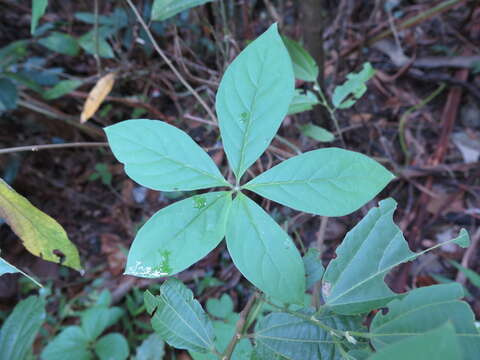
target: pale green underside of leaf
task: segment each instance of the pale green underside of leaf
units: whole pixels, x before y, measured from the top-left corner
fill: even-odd
[[[317,360],[321,359],[330,360],[342,359],[341,355],[336,346],[331,334],[322,328],[303,319],[287,313],[271,313],[260,321],[256,328],[254,335],[255,341],[257,345],[255,351],[264,355],[260,359],[275,359],[275,356],[280,359],[299,360]],[[351,330],[359,328],[359,318],[326,315],[317,319],[329,326],[341,330]]]
[[[394,177],[389,171],[375,161],[362,154],[337,148],[326,148],[308,152],[286,160],[256,177],[243,187],[271,200],[300,211],[326,216],[343,216],[355,211],[379,193]]]
[[[281,38],[278,33],[276,23],[240,53],[227,69],[221,81],[216,100],[216,107],[222,139],[227,157],[237,179],[241,177],[246,170],[268,147],[286,114],[294,94],[294,77],[290,58]]]
[[[296,90],[293,98],[289,106],[288,115],[292,115],[313,109],[315,105],[319,104],[319,101],[317,97],[313,92],[308,90],[304,93],[300,90]]]
[[[154,329],[168,344],[176,348],[203,353],[210,351],[214,348],[214,335],[212,323],[202,308],[198,301],[193,298],[193,293],[184,285],[178,280],[173,278],[166,281],[160,288],[160,295],[155,297],[156,303],[156,311],[151,321]]]
[[[17,359],[21,360],[25,359],[41,326],[46,319],[45,306],[45,300],[36,296],[31,296],[16,305],[13,311],[5,321],[1,329],[0,336],[0,358],[5,360],[10,359]]]
[[[162,21],[174,16],[181,12],[197,6],[202,5],[206,3],[215,0],[155,0],[152,9],[151,20],[156,21]]]
[[[468,304],[460,300],[464,295],[462,287],[458,282],[453,284],[437,285],[415,289],[411,291],[402,298],[391,301],[387,306],[389,310],[387,314],[377,313],[371,325],[372,344],[379,351],[385,347],[411,337],[417,337],[444,324],[447,320],[451,322],[463,352],[463,360],[475,359],[480,353],[480,335],[474,324],[475,318],[473,313]]]
[[[235,265],[246,278],[269,296],[286,303],[303,303],[303,295],[305,291],[305,273],[302,259],[297,249],[288,235],[263,209],[250,199],[239,192],[232,205],[226,231],[226,239],[229,252]]]
[[[184,191],[229,185],[223,177],[213,161],[185,132],[164,122],[156,120],[139,119],[137,120],[128,120],[105,128],[110,147],[116,158],[125,165],[125,173],[138,183],[155,190],[166,191]]]
[[[412,260],[428,250],[418,253],[413,253],[409,248],[401,231],[393,221],[393,216],[397,203],[392,199],[387,199],[379,202],[379,207],[373,208],[367,214],[347,235],[336,251],[337,257],[331,261],[326,270],[322,282],[322,288],[326,303],[333,311],[343,314],[354,314],[365,313],[385,305],[399,295],[391,291],[384,281],[386,274],[399,264]],[[450,240],[450,242],[460,242],[469,235],[462,232],[458,238]]]
[[[10,273],[12,274],[15,273],[19,273],[26,277],[38,286],[41,287],[43,286],[37,281],[33,278],[19,269],[12,265],[2,258],[0,256],[0,276]]]
[[[446,322],[445,325],[439,328],[417,336],[407,338],[383,349],[369,357],[368,360],[405,360],[409,359],[422,360],[458,360],[462,359],[461,355],[461,350],[453,326]],[[476,356],[468,359],[472,360],[478,357]]]
[[[282,36],[282,38],[290,56],[292,61],[295,78],[298,79],[311,82],[315,82],[317,80],[319,71],[318,67],[315,61],[307,51],[305,50],[301,44],[287,37]]]
[[[153,278],[176,274],[193,264],[205,256],[218,245],[225,235],[225,228],[231,202],[231,194],[227,192],[213,192],[191,197],[175,203],[160,210],[147,221],[138,232],[129,252],[125,274],[149,278]]]

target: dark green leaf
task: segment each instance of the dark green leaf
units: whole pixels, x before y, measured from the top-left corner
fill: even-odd
[[[34,34],[36,29],[38,25],[39,20],[44,14],[48,5],[48,0],[32,0],[32,12],[31,27],[30,31],[32,35]]]
[[[51,100],[56,99],[65,95],[71,92],[77,88],[82,84],[82,81],[78,80],[63,80],[58,83],[52,88],[48,90],[43,93],[43,97],[48,100]]]
[[[41,357],[42,360],[65,360],[68,353],[68,359],[83,360],[93,360],[93,355],[89,349],[89,345],[90,339],[85,334],[81,328],[77,326],[68,326],[61,333],[48,343],[42,352]]]
[[[307,51],[303,47],[300,43],[288,38],[289,37],[281,36],[292,60],[295,78],[306,81],[313,82],[317,80],[319,71],[318,67],[315,61]]]
[[[48,37],[44,38],[38,40],[38,43],[55,52],[66,55],[75,56],[79,53],[79,47],[76,39],[69,35],[64,33],[56,32],[52,32]]]
[[[5,321],[0,332],[0,358],[7,360],[24,360],[31,347],[40,328],[46,317],[45,307],[45,303],[44,299],[36,296],[31,296],[16,305],[13,311]]]
[[[11,110],[16,108],[17,98],[17,89],[14,83],[10,80],[6,78],[0,78],[0,113],[5,112],[3,111]]]
[[[214,0],[154,0],[152,9],[151,20],[156,21],[162,21],[174,16],[179,13],[186,10],[198,6]]]

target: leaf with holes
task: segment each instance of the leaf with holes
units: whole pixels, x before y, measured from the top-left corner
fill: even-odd
[[[236,266],[248,280],[268,295],[283,302],[303,304],[305,288],[305,272],[301,256],[289,236],[260,206],[244,195],[239,193],[233,202],[231,209],[226,232],[226,239],[229,252]]]
[[[390,172],[377,162],[359,153],[336,148],[326,148],[308,152],[289,159],[268,170],[252,180],[243,187],[267,198],[300,211],[326,216],[343,216],[355,211],[379,193],[394,177]]]
[[[146,309],[150,314],[154,314],[151,321],[154,330],[169,344],[177,348],[203,353],[209,352],[215,349],[213,326],[207,315],[202,308],[198,301],[193,298],[193,293],[184,285],[179,280],[172,278],[163,283],[160,288],[160,296],[153,296],[150,292],[145,292],[146,300],[149,304]]]
[[[21,238],[26,249],[34,255],[40,257],[45,260],[55,262],[79,270],[81,269],[79,254],[75,246],[70,242],[64,229],[52,218],[35,207],[25,198],[13,190],[7,183],[0,179],[0,218],[5,219],[17,236]]]
[[[329,263],[322,281],[322,288],[325,299],[326,305],[334,311],[343,314],[353,314],[366,313],[374,309],[384,306],[399,295],[391,291],[384,281],[386,274],[399,264],[413,260],[423,253],[431,250],[432,248],[416,254],[410,250],[401,231],[393,221],[393,215],[397,204],[392,198],[380,202],[379,207],[373,208],[367,214],[347,235],[336,251],[337,257]],[[462,230],[459,237],[448,241],[464,245],[468,236],[465,230]]]
[[[276,133],[287,112],[294,95],[294,77],[290,58],[277,29],[278,25],[274,24],[265,32],[240,53],[227,69],[221,81],[216,99],[216,109],[218,114],[220,130],[227,157],[237,179],[240,179],[246,170],[266,150]]]
[[[218,245],[225,235],[225,228],[231,202],[231,192],[213,192],[191,197],[173,204],[159,211],[148,220],[139,231],[130,249],[125,274],[151,278],[173,275],[185,269],[205,256]]]
[[[179,129],[162,121],[140,119],[138,120],[128,120],[105,128],[111,150],[119,161],[125,164],[125,171],[129,177],[140,184],[155,190],[166,191],[183,191],[200,189],[219,186],[229,186],[228,182],[224,179],[214,162],[188,135]]]
[[[344,109],[348,108],[354,105],[359,98],[361,98],[366,91],[367,90],[366,83],[369,80],[375,75],[375,71],[370,63],[365,63],[362,70],[358,73],[351,73],[347,75],[347,81],[343,84],[336,87],[332,96],[332,102],[335,108]]]

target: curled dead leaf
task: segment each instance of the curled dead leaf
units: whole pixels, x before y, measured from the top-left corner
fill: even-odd
[[[98,80],[96,84],[90,92],[84,105],[80,120],[81,123],[84,123],[94,115],[100,106],[111,91],[114,85],[115,79],[115,73],[109,73]]]

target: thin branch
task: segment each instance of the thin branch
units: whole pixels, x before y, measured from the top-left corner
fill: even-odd
[[[41,150],[54,149],[64,148],[79,147],[107,147],[109,143],[103,142],[73,142],[75,143],[52,144],[36,145],[32,145],[16,147],[0,149],[0,154],[14,153],[18,152],[33,151],[33,152]]]
[[[150,30],[148,26],[145,22],[141,15],[131,0],[126,0],[126,1],[136,16],[141,25],[147,34],[155,50],[170,68],[180,81],[189,91],[197,100],[202,106],[215,123],[217,119],[211,108],[208,105],[179,72],[170,60],[159,46]]]

